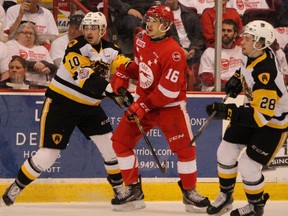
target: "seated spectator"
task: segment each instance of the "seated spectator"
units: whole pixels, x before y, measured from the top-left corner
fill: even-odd
[[[4,29],[4,36],[5,36],[4,40],[6,41],[12,37],[22,20],[27,20],[36,23],[36,26],[35,26],[38,37],[41,37],[41,43],[48,42],[46,41],[51,41],[57,37],[59,33],[55,20],[52,13],[47,9],[39,5],[40,0],[31,0],[29,1],[24,1],[23,3],[12,6],[7,10],[6,15],[6,23]]]
[[[183,5],[177,0],[166,0],[165,4],[171,8],[173,12],[174,16],[174,22],[171,26],[168,32],[168,35],[172,35],[174,38],[183,49],[186,55],[188,67],[187,72],[187,91],[192,91],[197,89],[196,85],[197,85],[196,80],[195,73],[197,73],[193,71],[194,66],[191,65],[195,64],[199,64],[201,56],[205,48],[205,39],[204,39],[202,27],[201,27],[198,15],[190,8],[188,8]]]
[[[3,41],[3,33],[5,21],[5,12],[1,4],[0,6],[0,41]]]
[[[280,46],[280,48],[284,49],[288,42],[288,27],[277,27],[279,28],[274,28],[276,29],[275,34],[276,39]]]
[[[4,80],[2,79],[7,79],[9,77],[8,70],[8,66],[10,59],[8,55],[8,49],[6,45],[5,43],[4,45],[4,43],[0,41],[0,81]]]
[[[3,7],[5,11],[6,12],[8,8],[12,6],[17,4],[17,1],[15,0],[2,0],[2,4],[1,4]]]
[[[206,8],[203,12],[200,19],[201,24],[203,27],[203,31],[206,42],[206,47],[214,47],[215,43],[215,33],[216,13],[215,6],[212,8]],[[242,30],[243,24],[242,26],[242,21],[240,16],[234,8],[228,8],[226,5],[228,0],[223,0],[222,3],[222,8],[223,6],[222,12],[223,12],[222,16],[222,20],[229,19],[234,20],[234,21],[237,25],[237,27],[239,31],[238,34]],[[239,45],[241,41],[242,40],[239,36],[235,42]]]
[[[253,8],[264,9],[268,9],[269,7],[266,1],[264,0],[240,0],[242,1],[236,0],[230,0],[230,4],[233,9],[234,7],[240,16],[242,16],[246,10],[247,9]]]
[[[288,27],[288,0],[283,0],[279,6],[277,9],[276,7],[276,9],[278,13],[278,18],[277,16],[278,22],[279,27]]]
[[[9,64],[9,78],[6,79],[0,82],[0,88],[19,89],[28,89],[29,87],[29,83],[25,78],[27,70],[27,65],[25,59],[24,59],[19,56],[13,56],[12,59]]]
[[[220,73],[221,79],[221,90],[223,90],[226,83],[235,72],[239,67],[240,69],[242,52],[240,46],[236,45],[235,41],[238,35],[238,31],[237,24],[232,20],[227,19],[222,22],[222,38],[221,61],[221,69]],[[200,61],[199,74],[199,79],[201,80],[202,86],[201,91],[211,91],[214,89],[215,79],[215,48],[209,47],[204,52],[202,56]]]
[[[205,46],[205,42],[201,25],[199,20],[197,14],[190,9],[186,7],[176,0],[166,0],[165,4],[171,8],[173,12],[174,16],[174,22],[170,28],[168,33],[174,37],[174,38],[179,44],[183,48],[186,55],[188,65],[192,65],[193,63],[200,62],[200,58],[203,52]]]
[[[36,28],[35,23],[28,21],[22,21],[16,30],[13,39],[6,42],[8,49],[8,54],[10,57],[15,55],[19,55],[27,61],[28,68],[27,77],[26,75],[27,80],[38,86],[47,86],[54,75],[55,75],[57,68],[54,64],[47,49],[43,46],[37,45],[37,39]]]
[[[97,11],[103,12],[103,0],[80,0],[81,3],[90,11],[95,12],[99,12]],[[110,1],[109,2],[110,4]]]
[[[67,33],[62,35],[52,42],[51,47],[49,52],[50,52],[51,57],[54,62],[54,63],[59,69],[59,66],[65,53],[66,48],[70,40],[79,36],[82,35],[82,32],[79,27],[84,16],[84,15],[77,14],[70,17],[68,29]]]
[[[119,44],[122,49],[124,54],[128,54],[128,55],[133,53],[133,34],[136,27],[143,27],[142,20],[143,16],[150,7],[156,4],[159,1],[151,0],[114,0],[109,2],[109,4],[113,18],[113,24],[117,31],[119,38]]]
[[[179,0],[179,2],[187,7],[195,8],[197,10],[197,14],[201,14],[200,15],[203,13],[204,9],[214,7],[215,3],[214,4],[214,0],[203,0],[201,1],[197,0],[199,1],[193,0],[195,1],[191,0]],[[228,1],[227,6],[228,7],[230,7],[230,3]]]

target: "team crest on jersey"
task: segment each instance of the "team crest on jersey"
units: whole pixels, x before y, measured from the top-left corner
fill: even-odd
[[[57,145],[62,141],[63,136],[60,134],[52,134],[52,138],[53,142]]]
[[[180,61],[181,57],[181,54],[178,52],[173,52],[172,55],[172,59],[177,62]]]
[[[152,84],[154,80],[153,72],[152,71],[150,67],[146,64],[144,62],[140,62],[139,67],[139,76],[140,86],[144,89],[145,89],[149,88]]]
[[[75,40],[71,40],[68,45],[69,48],[75,45],[78,41],[74,39]]]
[[[137,39],[136,41],[136,45],[140,46],[140,47],[144,48],[146,43],[142,40],[141,39]]]
[[[89,77],[90,71],[92,69],[88,68],[80,68],[79,72],[78,70],[79,79],[85,79]]]
[[[265,85],[268,84],[268,83],[270,79],[270,74],[267,72],[263,72],[265,73],[262,73],[259,75],[258,76],[259,81]]]

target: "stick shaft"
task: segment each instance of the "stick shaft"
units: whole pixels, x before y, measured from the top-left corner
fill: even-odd
[[[205,129],[210,123],[212,119],[213,119],[217,112],[215,110],[207,119],[205,123],[201,126],[199,130],[195,135],[192,140],[188,143],[188,146],[196,146],[195,142],[197,141],[195,140],[198,140],[202,133]],[[223,101],[221,102],[225,103],[225,101],[229,98],[229,94],[227,94],[223,99]]]

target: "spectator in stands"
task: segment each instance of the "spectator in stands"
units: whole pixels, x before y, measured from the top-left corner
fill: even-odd
[[[188,8],[183,5],[177,0],[166,0],[165,4],[171,8],[173,12],[174,16],[174,22],[170,28],[168,33],[173,36],[175,40],[179,43],[184,50],[187,60],[188,65],[192,65],[193,63],[200,62],[200,58],[203,52],[205,46],[205,42],[201,25],[198,17],[196,13],[192,10]]]
[[[215,29],[216,15],[216,11],[215,6],[212,8],[206,8],[203,12],[200,19],[201,24],[203,27],[203,31],[206,42],[206,46],[209,47],[214,47],[215,43]],[[228,8],[226,5],[228,1],[229,0],[223,0],[222,3],[222,8],[223,6],[222,12],[223,12],[222,16],[222,20],[229,19],[234,20],[234,21],[237,25],[237,27],[239,31],[238,33],[242,30],[243,24],[242,26],[242,21],[240,16],[234,8]],[[236,42],[239,45],[241,41],[240,37],[238,37]]]
[[[114,20],[113,23],[117,31],[119,38],[119,44],[125,54],[125,47],[129,47],[130,50],[126,52],[133,53],[132,45],[133,43],[133,34],[136,27],[142,26],[142,20],[143,16],[149,8],[157,3],[164,3],[164,1],[146,0],[114,0],[109,2],[109,7],[110,5],[112,15]],[[123,43],[123,46],[120,45]]]
[[[288,0],[284,0],[280,3],[282,4],[276,9],[278,13],[278,25],[281,27],[288,27]]]
[[[2,6],[3,6],[3,8],[5,11],[6,12],[8,8],[12,6],[17,4],[17,1],[15,0],[2,0],[0,1]]]
[[[197,14],[190,8],[184,6],[177,0],[166,0],[165,4],[171,8],[173,12],[174,16],[174,22],[169,29],[168,34],[173,36],[174,38],[183,49],[187,59],[188,68],[187,69],[187,90],[190,91],[196,90],[197,80],[195,76],[196,71],[193,70],[196,63],[199,67],[200,58],[205,48],[205,41],[202,28],[200,24],[199,18]]]
[[[29,87],[29,83],[25,78],[27,70],[27,65],[25,59],[19,56],[13,56],[9,64],[9,78],[6,79],[0,82],[0,88],[24,89],[28,89]]]
[[[200,15],[203,13],[204,9],[214,7],[215,3],[214,4],[214,0],[203,0],[201,1],[197,0],[199,1],[187,0],[179,0],[179,2],[187,7],[195,8],[197,10],[197,14],[201,14]],[[228,1],[227,6],[228,7],[230,7],[230,3]]]
[[[31,85],[42,86],[46,87],[54,75],[57,69],[52,60],[48,51],[45,47],[40,45],[36,45],[37,38],[36,29],[36,24],[29,21],[22,21],[16,30],[13,39],[8,41],[6,44],[8,48],[8,55],[11,57],[15,55],[18,55],[24,58],[27,62],[28,68],[27,77],[26,77],[28,81],[32,82]]]
[[[8,55],[8,50],[6,44],[4,44],[4,43],[0,41],[0,81],[1,81],[8,78],[9,76],[8,70],[8,66],[10,59]]]
[[[235,8],[240,16],[242,16],[246,10],[246,9],[255,8],[264,9],[268,9],[269,7],[266,1],[267,0],[244,0],[230,0],[230,4],[232,8]]]
[[[227,19],[222,22],[222,39],[221,62],[221,89],[223,89],[226,83],[229,79],[241,65],[241,58],[242,52],[240,46],[236,45],[235,41],[237,37],[238,33],[238,29],[237,25],[233,20]],[[209,47],[204,52],[201,58],[199,70],[199,79],[201,80],[202,86],[201,91],[211,91],[214,89],[215,77],[215,48]]]
[[[41,35],[41,42],[51,41],[56,38],[59,34],[57,26],[52,13],[47,9],[39,5],[40,0],[26,0],[28,1],[23,1],[23,3],[12,6],[7,10],[6,15],[6,22],[5,26],[4,31],[5,40],[8,41],[8,37],[12,37],[22,20],[27,20],[36,23],[35,27],[39,38]]]
[[[99,11],[102,12],[103,10],[103,0],[80,0],[81,3],[90,11],[95,12]],[[110,4],[110,1],[109,2]]]
[[[0,3],[0,40],[3,41],[3,32],[4,26],[3,26],[5,22],[5,11]]]
[[[71,40],[83,34],[79,27],[84,16],[85,15],[78,14],[70,17],[68,29],[67,33],[59,37],[55,40],[52,42],[51,47],[49,52],[50,52],[51,57],[54,62],[54,63],[59,69],[59,66],[65,53],[66,48],[70,40]]]

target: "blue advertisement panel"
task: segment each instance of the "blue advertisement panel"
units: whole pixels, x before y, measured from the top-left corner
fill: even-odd
[[[39,128],[39,124],[42,107],[45,98],[43,93],[36,93],[17,93],[6,95],[2,93],[0,96],[0,178],[14,178],[17,174],[19,168],[25,160],[34,154],[38,150]],[[105,178],[106,174],[101,156],[93,142],[87,140],[77,128],[73,133],[67,149],[62,151],[54,165],[42,174],[40,178]],[[168,171],[166,175],[162,174],[157,167],[152,155],[143,139],[139,143],[136,150],[139,160],[140,172],[143,177],[169,177],[178,177],[177,172],[177,163],[176,156],[169,149],[166,141],[162,133],[157,127],[147,133],[148,137],[151,142],[160,161],[166,160]],[[216,166],[216,150],[221,140],[222,128],[222,121],[218,120],[212,120],[197,142],[197,155],[198,177],[206,178],[213,177],[217,177]],[[193,132],[196,133],[205,122],[207,117],[205,110],[206,105],[214,101],[221,101],[221,95],[218,98],[205,96],[198,97],[193,95],[188,98],[188,102],[187,106]],[[102,105],[110,119],[113,128],[115,128],[120,120],[124,110],[115,105],[111,100],[105,99]]]

